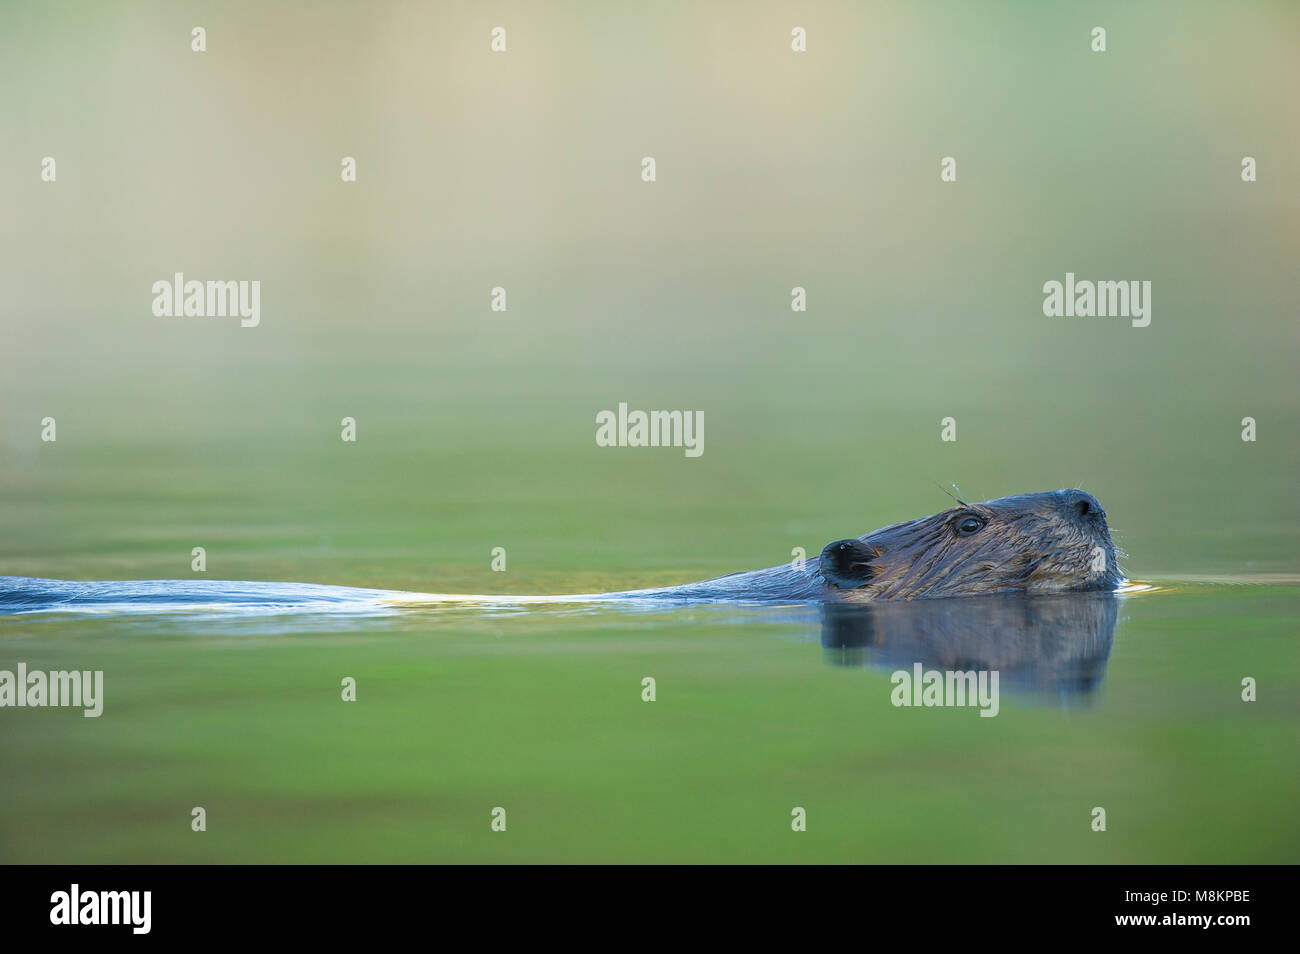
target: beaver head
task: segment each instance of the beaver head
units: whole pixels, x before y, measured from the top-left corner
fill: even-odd
[[[883,528],[858,538],[836,541],[824,547],[820,559],[820,572],[828,585],[847,591],[846,599],[916,599],[1003,592],[1040,592],[1114,589],[1122,579],[1104,510],[1095,497],[1081,490],[1068,489],[1051,492],[1016,495],[973,504],[964,504],[934,515]]]

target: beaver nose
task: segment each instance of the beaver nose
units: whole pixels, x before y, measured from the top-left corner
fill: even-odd
[[[1106,514],[1099,502],[1093,495],[1077,489],[1060,491],[1060,504],[1067,518],[1085,525],[1094,525],[1099,522],[1105,522]]]

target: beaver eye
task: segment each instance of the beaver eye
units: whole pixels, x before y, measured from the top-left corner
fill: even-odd
[[[969,516],[960,521],[957,528],[960,535],[971,535],[977,532],[985,526],[985,521],[977,517]]]

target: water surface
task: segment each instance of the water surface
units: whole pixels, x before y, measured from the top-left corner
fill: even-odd
[[[1300,666],[1293,650],[1300,586],[1276,581],[1250,584],[1159,582],[1114,596],[941,601],[854,611],[813,606],[431,605],[291,612],[46,613],[3,618],[0,667],[103,669],[104,716],[85,720],[78,710],[8,709],[0,742],[0,859],[7,861],[871,861],[1294,862],[1298,857],[1296,761]],[[915,661],[930,666],[998,665],[1004,674],[997,717],[980,717],[976,708],[903,708],[892,706],[890,673]],[[207,809],[208,831],[190,832],[190,809]],[[507,833],[489,831],[490,811],[507,808]],[[1258,680],[1258,702],[1241,701],[1241,680]],[[357,702],[340,701],[342,678],[357,680]],[[808,831],[789,829],[795,806],[807,809]],[[1107,809],[1107,832],[1089,828],[1096,805]],[[642,702],[642,679],[656,679],[657,701]]]

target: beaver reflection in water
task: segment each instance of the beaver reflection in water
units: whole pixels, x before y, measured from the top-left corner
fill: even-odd
[[[909,671],[915,666],[945,672],[998,671],[1003,689],[1030,690],[1065,705],[1069,699],[1089,700],[1104,679],[1117,625],[1119,596],[1108,592],[1082,592],[1035,596],[995,596],[913,602],[889,601],[823,604],[821,641],[831,665]]]

